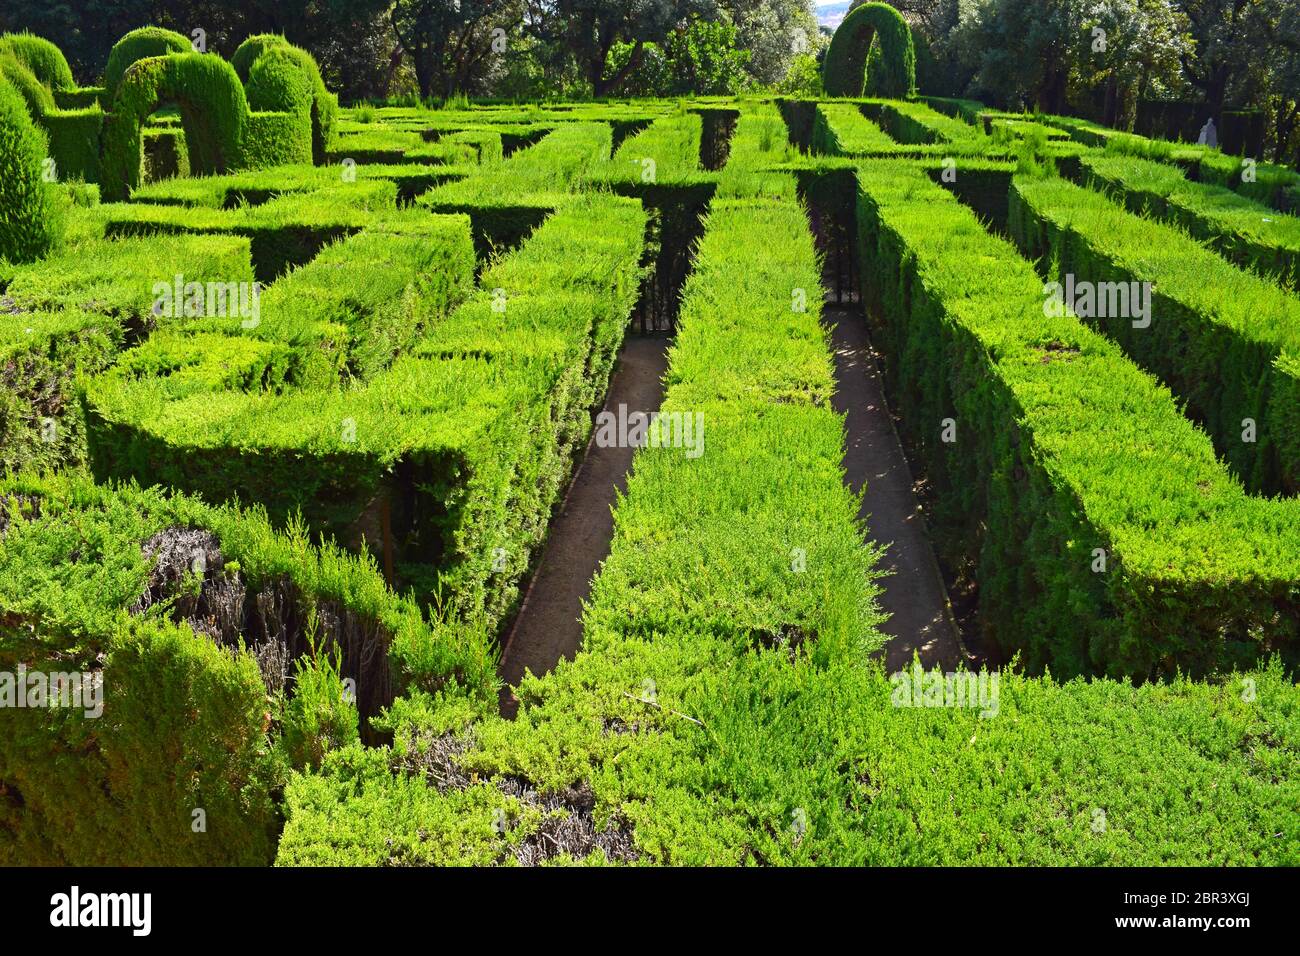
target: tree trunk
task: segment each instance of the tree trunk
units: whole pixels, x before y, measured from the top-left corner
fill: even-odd
[[[627,77],[639,66],[644,54],[644,46],[643,41],[637,40],[634,48],[627,62],[614,77],[607,79],[603,77],[604,68],[602,63],[601,69],[600,92],[596,93],[596,97],[602,97],[617,90]],[[605,55],[607,59],[607,50]]]

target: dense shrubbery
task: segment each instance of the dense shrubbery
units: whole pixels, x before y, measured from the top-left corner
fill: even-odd
[[[39,184],[67,222],[66,247],[0,266],[0,468],[18,473],[0,484],[0,665],[55,663],[101,672],[112,689],[102,721],[49,711],[17,713],[1,738],[0,858],[44,862],[265,862],[275,851],[286,783],[288,822],[279,862],[1038,863],[1287,863],[1277,832],[1293,828],[1300,515],[1294,500],[1252,497],[1216,457],[1211,437],[1256,488],[1290,490],[1299,431],[1291,297],[1162,223],[1140,220],[1093,191],[1047,176],[1051,164],[1193,230],[1243,265],[1288,261],[1291,222],[1205,181],[1227,172],[1220,155],[954,101],[855,100],[781,105],[801,126],[794,137],[770,101],[371,108],[338,115],[311,59],[278,36],[252,36],[230,61],[186,51],[134,58],[121,69],[105,135],[106,198],[81,185]],[[803,199],[834,194],[839,234],[854,231],[895,407],[924,477],[939,549],[978,602],[974,622],[1033,678],[1001,672],[1000,715],[892,706],[890,681],[866,656],[882,645],[875,562],[842,475],[843,421],[831,408],[832,358],[820,312],[822,272]],[[519,720],[497,718],[496,636],[515,609],[604,391],[635,304],[674,244],[690,260],[661,411],[702,430],[699,457],[672,443],[642,448],[617,509],[613,547],[592,587],[579,657],[518,686]],[[1158,282],[1152,338],[1044,312],[1043,270]],[[11,128],[51,121],[89,91],[53,88],[11,53],[0,53]],[[156,284],[263,285],[257,314],[159,305]],[[1236,417],[1259,421],[1255,446],[1228,450]],[[157,169],[218,173],[146,184],[140,157]],[[585,834],[562,852],[547,840],[558,823]],[[1096,806],[1110,817],[1104,836],[1089,827]],[[1010,228],[1023,253],[979,220]],[[96,133],[99,106],[78,106]]]
[[[208,508],[192,499],[130,489],[113,490],[74,479],[6,481],[0,490],[0,661],[9,673],[21,662],[31,671],[84,672],[102,679],[102,717],[76,708],[6,710],[6,732],[0,736],[0,773],[7,799],[0,802],[0,858],[11,864],[261,864],[270,860],[279,824],[274,795],[294,762],[312,751],[304,742],[324,734],[340,741],[357,737],[358,706],[371,713],[388,698],[386,656],[413,652],[427,657],[435,641],[416,608],[389,595],[374,567],[331,548],[311,548],[300,530],[276,536],[261,516]],[[317,684],[336,685],[338,660],[357,683],[356,702],[321,713]],[[288,662],[306,653],[296,672]]]

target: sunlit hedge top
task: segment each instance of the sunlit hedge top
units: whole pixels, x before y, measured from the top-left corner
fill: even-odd
[[[52,90],[71,90],[76,85],[66,58],[55,44],[41,37],[25,32],[0,35],[0,53],[10,53],[34,74],[38,81]]]
[[[192,44],[187,38],[176,32],[159,27],[147,26],[128,32],[111,48],[104,74],[104,85],[110,95],[115,93],[127,69],[136,62],[147,57],[161,56],[173,53],[188,53],[192,51]]]

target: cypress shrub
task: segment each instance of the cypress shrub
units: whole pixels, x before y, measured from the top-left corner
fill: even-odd
[[[55,101],[52,93],[23,62],[0,45],[0,74],[21,94],[33,118],[39,120],[48,112],[55,108]]]
[[[297,63],[299,69],[308,82],[312,91],[312,150],[314,162],[319,165],[326,161],[326,153],[336,137],[338,105],[337,99],[325,86],[319,66],[310,53],[289,43],[283,36],[275,34],[261,34],[248,37],[236,51],[230,61],[242,83],[248,83],[253,75],[253,68],[264,54],[274,50],[284,54]],[[280,109],[279,107],[252,105],[254,110]]]
[[[242,165],[242,140],[249,113],[244,90],[230,64],[216,56],[190,53],[145,59],[134,64],[123,79],[114,106],[105,126],[101,170],[101,186],[106,200],[123,199],[141,182],[141,126],[163,100],[176,100],[180,106],[192,172],[199,175],[222,172]]]
[[[0,77],[0,258],[15,262],[32,261],[46,254],[54,244],[57,231],[52,187],[43,178],[43,164],[46,157],[47,144],[44,136],[34,123],[21,96],[12,84]]]

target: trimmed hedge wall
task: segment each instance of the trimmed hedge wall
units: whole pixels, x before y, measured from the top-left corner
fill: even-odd
[[[88,716],[85,708],[6,708],[0,754],[0,860],[7,865],[250,865],[270,862],[280,824],[276,797],[290,767],[312,765],[325,749],[359,739],[358,713],[372,714],[391,697],[389,657],[398,673],[437,661],[444,685],[469,699],[484,700],[492,694],[494,675],[487,647],[436,634],[413,605],[390,594],[373,566],[328,547],[312,548],[301,530],[277,536],[260,516],[207,507],[183,496],[97,486],[82,478],[9,480],[0,484],[0,669],[92,673],[102,680],[102,716]],[[356,680],[355,703],[342,700],[342,676]]]
[[[1189,182],[1178,168],[1139,158],[1101,154],[1081,156],[1081,178],[1086,185],[1107,192],[1137,214],[1149,214],[1179,224],[1197,238],[1205,240],[1226,258],[1277,279],[1292,289],[1300,288],[1300,218],[1283,214],[1223,187]]]
[[[1176,228],[1130,214],[1104,196],[1062,180],[1016,177],[1011,192],[1010,229],[1026,255],[1041,260],[1052,277],[1062,281],[1067,274],[1103,289],[1102,283],[1151,283],[1150,327],[1140,327],[1128,316],[1091,317],[1089,321],[1122,345],[1134,360],[1170,385],[1197,421],[1203,423],[1219,451],[1250,489],[1267,494],[1300,492],[1300,395],[1300,302],[1270,281],[1236,268]],[[1253,440],[1246,440],[1247,418],[1257,426]]]
[[[8,52],[32,72],[40,84],[55,92],[72,92],[76,85],[68,63],[61,51],[54,43],[33,34],[23,33],[8,33],[0,35],[0,52]]]
[[[468,213],[472,220],[476,250],[481,258],[487,258],[494,249],[509,249],[517,245],[551,213],[571,200],[570,188],[596,172],[611,156],[612,132],[606,123],[572,122],[548,134],[535,145],[515,152],[505,161],[484,167],[478,175],[437,187],[416,200],[419,205],[441,213]]]
[[[450,316],[435,321],[463,289],[474,267],[465,218],[430,217],[426,210],[379,217],[365,231],[276,282],[264,297],[262,325],[241,333],[238,321],[193,323],[180,337],[156,337],[88,387],[95,473],[170,483],[219,500],[233,494],[265,504],[279,522],[300,508],[313,530],[327,530],[349,544],[374,548],[393,560],[398,579],[424,596],[456,596],[465,616],[483,615],[489,628],[507,612],[590,421],[589,410],[602,391],[637,292],[646,218],[634,201],[607,198],[569,201],[520,251],[485,274],[484,292]],[[196,227],[196,211],[144,205],[131,212],[137,224],[146,212],[177,228]],[[276,203],[297,202],[320,208],[324,192],[277,199],[246,214],[265,216]],[[510,323],[492,305],[497,287],[508,292]],[[378,502],[389,503],[392,531],[380,534]],[[505,570],[494,570],[497,547],[507,555]],[[187,374],[159,375],[180,365]]]
[[[1300,556],[1294,546],[1300,501],[1251,498],[1217,459],[1208,439],[1183,416],[1168,391],[1134,366],[1119,348],[1071,315],[1047,315],[1043,283],[1012,245],[985,232],[971,211],[913,166],[876,162],[859,167],[862,266],[867,296],[885,318],[879,342],[891,357],[887,377],[895,406],[934,490],[933,528],[941,548],[958,567],[972,560],[984,630],[1009,654],[1019,652],[1032,673],[1049,667],[1056,678],[1085,674],[1148,677],[1224,672],[1279,652],[1296,659]],[[956,443],[941,442],[944,419],[955,421]]]
[[[282,88],[287,84],[305,83],[312,94],[309,113],[313,161],[317,164],[323,163],[337,136],[338,114],[338,100],[326,88],[318,64],[308,52],[289,43],[282,35],[263,34],[248,37],[231,57],[231,64],[242,82],[247,84],[255,79],[257,63],[269,54],[275,54],[264,69],[269,69],[279,77],[262,76],[254,85],[259,88],[257,95],[250,88],[250,107],[258,111],[288,111],[286,106],[271,104],[285,101],[283,89],[273,94],[266,87],[272,83]],[[298,77],[291,81],[285,74],[296,72]],[[294,93],[295,106],[300,102]]]
[[[823,84],[827,96],[857,97],[865,95],[903,99],[916,93],[916,57],[910,28],[899,12],[886,3],[870,2],[850,10],[836,31],[826,54],[823,66]],[[868,70],[868,54],[875,43],[878,58]]]
[[[241,166],[243,136],[249,113],[244,90],[230,64],[218,57],[194,52],[136,60],[122,79],[104,129],[101,184],[106,199],[123,199],[141,182],[142,128],[145,120],[164,100],[175,100],[180,106],[192,171],[196,174],[220,173]]]

